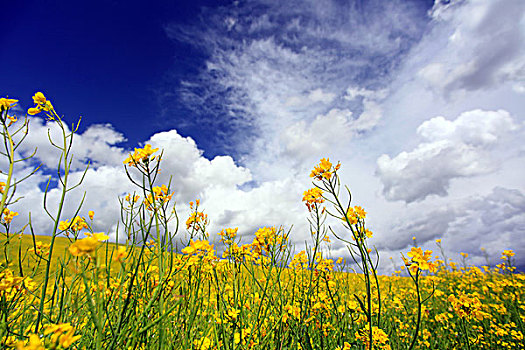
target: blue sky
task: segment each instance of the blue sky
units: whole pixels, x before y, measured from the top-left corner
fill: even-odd
[[[79,2],[57,1],[28,1],[11,3],[8,7],[10,15],[1,24],[0,40],[5,48],[1,52],[3,90],[18,96],[31,96],[37,90],[43,90],[56,100],[61,100],[62,113],[71,117],[81,115],[85,118],[83,128],[91,124],[111,122],[114,127],[124,132],[131,146],[150,136],[157,131],[174,127],[173,119],[180,115],[186,117],[192,112],[182,107],[167,112],[163,119],[160,115],[163,108],[159,100],[167,85],[176,85],[176,80],[195,73],[204,62],[204,55],[187,44],[172,40],[165,34],[165,27],[171,23],[191,23],[197,19],[204,6],[220,7],[221,1],[150,2],[146,1],[99,1]]]
[[[354,204],[364,206],[370,214],[368,224],[375,233],[372,241],[383,255],[383,271],[389,271],[388,256],[397,257],[411,245],[413,235],[424,248],[435,249],[435,240],[441,238],[448,255],[457,260],[460,252],[468,252],[472,263],[486,263],[481,248],[485,248],[492,263],[497,263],[502,249],[515,249],[518,263],[525,267],[525,149],[521,142],[524,136],[525,52],[525,4],[518,0],[396,1],[291,1],[257,0],[213,2],[91,2],[80,5],[69,2],[28,2],[9,5],[9,18],[0,25],[2,93],[20,99],[22,107],[29,107],[34,91],[44,91],[61,114],[73,122],[80,115],[84,116],[76,147],[75,176],[79,176],[86,161],[93,162],[82,189],[71,194],[71,200],[79,202],[83,189],[88,191],[84,209],[96,211],[96,228],[114,235],[118,216],[117,198],[132,190],[122,171],[122,160],[132,147],[149,143],[166,151],[162,181],[167,182],[171,173],[181,216],[187,213],[189,201],[199,197],[211,219],[210,233],[238,225],[243,240],[249,241],[258,227],[269,225],[294,226],[292,240],[300,246],[308,236],[307,213],[301,201],[303,191],[311,187],[309,171],[323,156],[342,163],[341,180],[352,188]],[[56,132],[53,125],[37,117],[32,120],[30,136],[21,153],[38,146],[37,159],[51,168],[59,158],[47,144],[46,129]],[[18,190],[35,203],[41,203],[44,173],[40,173]],[[345,255],[345,247],[334,241],[331,248],[335,255]],[[44,232],[50,224],[42,218],[38,223]]]

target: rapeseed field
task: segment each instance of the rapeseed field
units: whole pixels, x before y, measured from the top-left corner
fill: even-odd
[[[392,277],[378,274],[378,252],[367,242],[374,235],[366,226],[366,210],[360,206],[351,204],[349,188],[341,185],[338,173],[343,167],[323,158],[310,174],[314,187],[304,191],[303,201],[309,216],[311,241],[299,253],[290,243],[291,232],[279,227],[263,227],[257,230],[251,243],[241,245],[237,228],[224,228],[217,237],[225,248],[222,254],[217,253],[207,230],[208,219],[199,200],[190,203],[191,213],[182,226],[186,231],[187,243],[179,252],[176,247],[179,220],[169,184],[155,184],[163,153],[149,145],[137,149],[123,161],[124,169],[138,190],[121,199],[123,224],[121,244],[109,243],[107,233],[93,232],[91,224],[96,213],[78,208],[78,215],[64,220],[62,215],[68,192],[79,183],[70,184],[71,146],[78,124],[69,131],[49,100],[40,92],[33,97],[35,105],[26,112],[30,115],[44,114],[62,129],[62,140],[50,140],[61,153],[58,175],[62,197],[57,209],[45,208],[55,226],[49,236],[36,236],[30,220],[23,232],[11,232],[11,221],[19,214],[9,208],[16,201],[15,190],[20,180],[15,180],[15,151],[28,127],[31,118],[20,121],[9,112],[18,100],[0,98],[2,131],[7,168],[2,170],[0,213],[3,232],[0,238],[0,344],[3,349],[369,349],[524,349],[525,275],[514,270],[512,250],[503,250],[500,265],[476,267],[445,260],[441,241],[436,241],[436,253],[416,246],[403,253],[402,266]],[[347,246],[350,259],[329,256],[325,246],[329,240],[339,240]],[[335,232],[326,222],[329,216],[345,228],[345,235]]]

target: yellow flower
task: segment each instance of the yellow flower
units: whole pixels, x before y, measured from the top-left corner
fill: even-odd
[[[482,311],[483,306],[480,300],[473,294],[466,294],[460,291],[458,291],[459,297],[458,299],[454,294],[449,295],[448,300],[452,305],[455,311],[460,318],[469,318],[473,317],[479,320],[483,320],[487,314]]]
[[[47,101],[45,97],[42,92],[37,92],[33,97],[33,99],[34,103],[38,105],[39,104],[45,104]]]
[[[17,344],[17,350],[45,350],[45,348],[43,345],[39,336],[35,334],[31,334],[29,337],[29,341],[24,345],[24,341],[19,341]]]
[[[117,251],[113,258],[114,261],[118,262],[122,262],[127,256],[126,248],[123,246],[119,246]]]
[[[359,206],[355,206],[354,209],[355,213],[358,218],[363,219],[366,217],[366,213],[363,208]]]
[[[217,234],[221,236],[221,240],[220,241],[225,243],[226,244],[231,244],[235,238],[237,234],[238,228],[228,228],[224,230]]]
[[[27,113],[30,115],[35,115],[41,112],[43,110],[37,107],[31,107],[33,108],[29,108]]]
[[[80,335],[74,336],[73,335],[75,331],[74,327],[67,332],[67,333],[62,335],[59,339],[59,344],[64,348],[68,348],[70,345],[82,337]]]
[[[32,114],[31,115],[39,113],[41,110],[48,111],[52,110],[53,108],[51,102],[47,100],[45,96],[41,92],[37,92],[33,97],[33,102],[37,105],[36,108],[40,111],[36,112],[35,108],[31,108],[28,110],[28,114]]]
[[[389,339],[386,333],[382,329],[372,325],[372,335],[373,349],[381,349],[390,350],[391,348],[388,343]],[[369,335],[370,325],[367,323],[365,327],[359,330],[355,333],[356,339],[361,341],[365,344],[366,348],[370,348],[369,339]]]
[[[437,269],[437,265],[429,260],[432,258],[432,251],[427,250],[423,253],[422,249],[419,247],[412,247],[410,252],[406,255],[413,259],[410,261],[404,259],[407,266],[409,266],[412,272],[415,273],[420,269],[423,270],[428,270],[431,272],[435,272]]]
[[[309,211],[312,211],[312,209],[316,208],[316,204],[320,204],[324,202],[323,194],[322,190],[316,187],[313,188],[308,190],[303,193],[303,197],[302,201],[305,202],[306,205]]]
[[[4,98],[0,98],[0,110],[3,111],[8,109],[14,106],[18,101],[19,100]]]
[[[88,214],[89,217],[92,221],[94,216],[94,211],[89,211]]]
[[[202,350],[207,350],[211,348],[212,342],[208,337],[202,337],[204,338],[194,340],[193,343],[195,345],[195,349]]]
[[[92,254],[95,250],[99,243],[98,239],[94,237],[86,237],[86,238],[79,240],[78,240],[72,244],[69,248],[70,253],[74,256],[83,256],[88,254]]]
[[[63,323],[59,324],[51,324],[46,327],[44,332],[44,336],[51,334],[53,334],[50,341],[54,344],[58,344],[62,346],[62,348],[66,348],[70,346],[70,345],[81,337],[81,335],[73,336],[75,329],[68,323]]]
[[[10,121],[9,127],[12,123],[13,123],[17,121],[17,120],[16,116],[13,116],[7,115],[7,117]]]
[[[322,158],[317,166],[315,166],[310,175],[310,177],[313,177],[318,180],[326,179],[329,180],[332,176],[333,172],[337,171],[340,167],[340,166],[339,162],[332,170],[332,164],[329,160],[329,157],[328,159]]]
[[[75,216],[77,217],[73,218],[71,223],[70,224],[69,220],[63,221],[62,220],[59,224],[59,228],[62,232],[63,231],[70,229],[76,232],[89,227],[83,217]]]
[[[149,161],[149,157],[158,150],[158,148],[152,149],[150,144],[146,144],[145,148],[139,149],[141,148],[135,148],[134,153],[129,155],[124,161],[123,163],[128,165],[129,166],[135,166],[135,167],[141,162],[145,163]]]
[[[6,224],[10,224],[13,218],[18,215],[18,212],[15,212],[11,211],[7,208],[5,208],[3,212],[3,216],[2,217],[4,221]]]
[[[190,242],[190,246],[188,246],[183,249],[182,248],[182,253],[189,255],[197,253],[198,254],[213,252],[213,245],[210,245],[208,241],[204,240],[199,240],[195,241],[191,240]]]

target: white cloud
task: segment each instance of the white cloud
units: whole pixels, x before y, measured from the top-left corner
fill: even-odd
[[[372,1],[364,3],[364,11],[336,1],[311,2],[308,6],[294,2],[257,1],[228,6],[213,13],[203,12],[203,22],[194,27],[170,26],[167,30],[171,37],[194,45],[205,52],[207,60],[197,78],[185,77],[175,92],[195,112],[191,119],[180,119],[180,129],[188,125],[206,125],[209,138],[217,138],[216,145],[229,144],[237,152],[207,160],[193,139],[180,130],[161,131],[144,142],[165,150],[159,183],[168,183],[170,176],[182,223],[188,210],[187,202],[199,198],[211,220],[210,235],[225,227],[238,227],[245,243],[259,226],[270,225],[294,226],[291,237],[300,249],[309,236],[305,208],[301,201],[303,191],[311,186],[309,172],[322,156],[342,163],[342,183],[351,187],[355,204],[363,205],[368,212],[368,223],[375,233],[372,241],[382,252],[381,270],[388,270],[385,257],[409,246],[413,235],[427,248],[437,238],[442,238],[448,254],[467,251],[480,263],[479,247],[484,245],[494,260],[502,249],[524,246],[518,235],[523,230],[522,203],[525,190],[522,137],[523,97],[517,93],[523,89],[523,5],[516,1],[488,1],[475,0],[436,4],[428,19],[420,1]],[[125,137],[108,125],[97,125],[76,136],[74,171],[72,177],[78,179],[88,159],[94,165],[86,174],[84,186],[71,193],[64,217],[70,218],[86,189],[87,193],[81,216],[94,209],[96,230],[114,232],[119,216],[116,197],[134,189],[124,175],[122,161],[129,151],[118,146]],[[22,212],[32,211],[37,233],[50,233],[50,222],[41,211],[43,172],[18,188],[26,197],[17,207]],[[59,156],[47,142],[47,127],[54,137],[59,136],[54,125],[35,118],[23,153],[38,147],[38,159],[54,170]],[[58,188],[49,193],[50,204],[58,201]],[[346,254],[335,242],[334,254]],[[30,171],[25,163],[19,171]]]
[[[473,110],[461,114],[453,121],[449,121],[442,117],[435,117],[421,124],[416,131],[423,141],[413,151],[403,152],[392,158],[385,154],[381,155],[377,161],[378,168],[377,173],[384,185],[383,193],[388,200],[403,200],[407,202],[422,200],[433,194],[441,196],[447,195],[451,179],[485,174],[495,171],[498,167],[498,159],[491,152],[497,145],[502,143],[505,135],[516,128],[515,124],[509,113],[503,110],[491,111]]]
[[[446,26],[454,29],[449,33],[446,46],[441,48],[426,66],[421,69],[419,74],[433,86],[440,89],[447,95],[452,94],[454,90],[472,90],[492,88],[503,83],[512,81],[518,90],[525,85],[525,2],[518,0],[474,0],[472,1],[456,1],[446,4],[437,1],[431,14],[439,26]]]

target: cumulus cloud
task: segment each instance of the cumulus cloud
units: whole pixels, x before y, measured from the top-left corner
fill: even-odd
[[[109,124],[92,124],[81,134],[74,135],[74,142],[71,151],[74,155],[73,161],[71,165],[74,170],[84,169],[88,162],[95,168],[104,165],[120,165],[125,154],[125,151],[116,145],[126,140],[123,134],[117,131]],[[47,121],[42,118],[35,117],[30,119],[29,132],[25,142],[21,144],[19,151],[22,155],[26,155],[32,154],[36,147],[37,152],[33,161],[41,164],[49,169],[56,169],[60,155],[56,147],[51,144],[50,139],[61,146],[62,138],[62,132],[57,123],[53,121]],[[67,124],[64,124],[66,135],[71,131]]]
[[[122,135],[114,130],[111,125],[93,125],[81,134],[75,134],[72,148],[73,160],[69,181],[69,188],[83,180],[79,187],[68,193],[61,220],[70,219],[82,203],[80,215],[86,216],[88,209],[96,212],[94,229],[114,234],[120,217],[119,199],[128,193],[138,190],[128,179],[123,166],[123,160],[129,151],[114,145],[124,139]],[[218,156],[210,160],[204,158],[193,139],[180,136],[176,130],[154,134],[147,142],[163,150],[162,172],[157,180],[158,184],[168,184],[171,178],[171,187],[175,194],[174,200],[184,203],[180,206],[185,210],[189,201],[205,197],[210,188],[226,192],[236,191],[237,187],[252,179],[249,169],[237,166],[230,156]],[[17,187],[17,194],[24,197],[20,202],[14,204],[12,209],[22,212],[25,219],[30,211],[33,223],[37,233],[48,234],[52,229],[52,223],[43,210],[44,198],[44,188],[48,178],[47,174],[54,176],[60,155],[59,151],[50,145],[48,138],[48,131],[54,141],[60,142],[60,130],[54,122],[46,123],[39,119],[32,119],[30,123],[30,131],[27,138],[19,149],[22,154],[37,148],[35,159],[17,168],[17,174],[26,173],[32,170],[31,164],[42,162],[45,166],[45,171],[40,171]],[[55,177],[48,190],[46,204],[51,213],[56,214],[60,199],[62,187]],[[88,160],[92,166],[84,173]],[[133,168],[129,170],[132,175],[137,175]]]
[[[432,194],[442,196],[447,195],[451,180],[455,178],[466,177],[490,173],[498,169],[498,159],[492,155],[491,151],[504,142],[505,135],[517,127],[509,113],[504,110],[493,111],[473,110],[460,114],[455,120],[450,121],[441,116],[433,118],[421,124],[416,132],[423,141],[411,152],[402,152],[393,158],[385,154],[381,155],[377,161],[377,174],[380,178],[384,186],[383,193],[388,200],[403,200],[407,202],[422,200]]]

